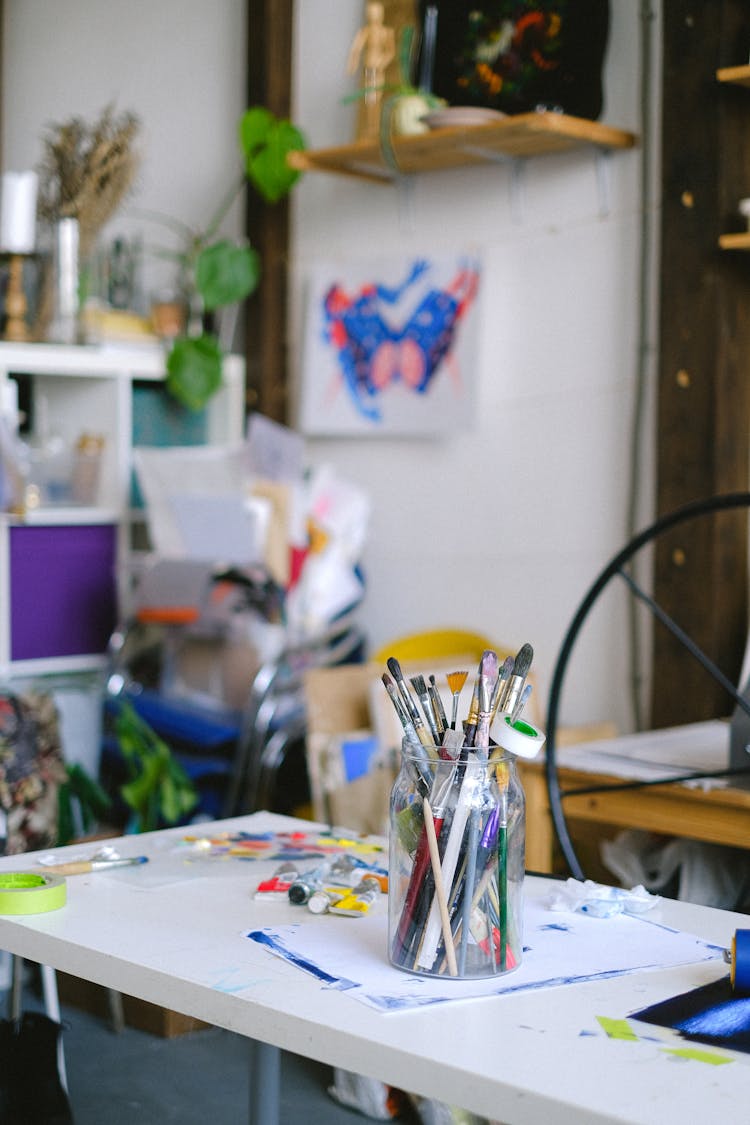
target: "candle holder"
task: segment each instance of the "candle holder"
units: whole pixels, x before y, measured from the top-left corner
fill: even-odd
[[[36,172],[4,172],[0,181],[0,249],[9,255],[9,278],[5,301],[6,323],[4,338],[9,341],[24,342],[31,338],[26,321],[27,303],[23,285],[24,258],[34,253],[38,178]]]
[[[29,328],[26,322],[27,302],[23,284],[23,270],[25,254],[20,253],[11,253],[9,261],[9,278],[5,301],[6,321],[4,340],[18,342],[27,342],[30,338]]]

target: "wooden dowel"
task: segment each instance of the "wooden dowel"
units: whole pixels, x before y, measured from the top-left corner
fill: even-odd
[[[442,875],[442,871],[432,810],[429,801],[425,798],[423,802],[424,821],[432,866],[435,886],[435,892],[438,904],[449,972],[454,977],[458,975],[458,970],[450,921]]]

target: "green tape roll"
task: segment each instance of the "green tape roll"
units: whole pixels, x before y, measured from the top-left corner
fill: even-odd
[[[67,885],[62,877],[30,872],[13,872],[0,875],[0,915],[20,915],[40,913],[54,910],[66,905]]]

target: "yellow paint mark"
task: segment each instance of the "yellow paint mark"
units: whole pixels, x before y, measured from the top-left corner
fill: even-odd
[[[598,1016],[596,1017],[598,1022],[609,1038],[633,1041],[637,1041],[638,1037],[625,1019],[616,1019]]]
[[[688,1059],[705,1063],[716,1066],[734,1062],[734,1058],[695,1048],[686,1047],[673,1049],[663,1048],[665,1053]]]

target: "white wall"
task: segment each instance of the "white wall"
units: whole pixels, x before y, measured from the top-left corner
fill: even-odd
[[[404,190],[318,174],[308,175],[294,196],[297,299],[294,342],[299,356],[305,278],[316,261],[482,247],[484,262],[478,371],[479,407],[475,430],[432,440],[314,440],[310,450],[314,461],[330,460],[373,495],[373,530],[366,561],[370,587],[365,615],[374,647],[410,631],[445,625],[471,627],[512,648],[530,640],[543,696],[566,626],[590,582],[625,538],[630,431],[638,356],[637,333],[640,150],[605,158],[603,172],[590,152],[531,159],[522,170],[521,218],[513,214],[511,169],[502,165],[419,176]],[[352,86],[345,76],[346,55],[362,9],[358,0],[306,0],[297,7],[296,116],[313,148],[346,142],[352,136],[353,110],[339,101]],[[576,646],[563,697],[563,718],[570,723],[611,717],[627,728],[626,627],[619,602],[596,613]],[[602,121],[639,133],[639,6],[629,0],[613,0]],[[643,467],[646,521],[651,490],[651,443],[649,430]]]
[[[147,247],[177,248],[180,242],[165,225],[135,217],[138,210],[156,211],[198,228],[204,227],[241,169],[236,129],[244,104],[246,24],[244,0],[118,0],[5,0],[5,23],[3,31],[2,169],[34,168],[42,158],[42,139],[49,125],[77,116],[93,123],[110,103],[117,114],[133,111],[141,121],[138,146],[142,159],[134,190],[103,233],[103,241],[140,232]],[[143,270],[145,289],[171,281],[175,266],[147,253]],[[241,233],[242,209],[236,205],[223,228],[230,236]]]
[[[479,408],[475,430],[434,440],[314,440],[309,449],[312,462],[330,461],[370,492],[374,524],[365,562],[370,584],[363,614],[374,648],[400,633],[447,624],[474,628],[513,648],[531,640],[543,698],[565,627],[590,581],[625,538],[630,435],[638,357],[638,258],[640,149],[606,158],[601,172],[591,152],[531,159],[524,165],[520,217],[512,213],[512,172],[504,165],[420,176],[404,191],[323,175],[307,175],[293,196],[293,350],[299,366],[304,281],[316,260],[482,247],[484,264],[478,368]],[[235,124],[243,107],[244,0],[5,0],[3,127],[3,169],[36,164],[44,125],[77,114],[90,118],[112,100],[142,117],[144,162],[130,207],[154,208],[201,225],[237,167]],[[352,136],[354,110],[340,101],[353,84],[345,75],[347,50],[362,17],[363,0],[297,0],[294,116],[314,147],[345,142]],[[598,611],[576,647],[562,702],[567,723],[611,717],[627,728],[626,628],[620,605]],[[611,0],[611,29],[606,65],[604,122],[639,132],[639,8],[633,0]],[[648,424],[643,469],[642,525],[650,517],[652,443]],[[126,209],[111,228],[136,228]],[[652,23],[657,58],[659,22]],[[654,341],[646,340],[650,366]]]

